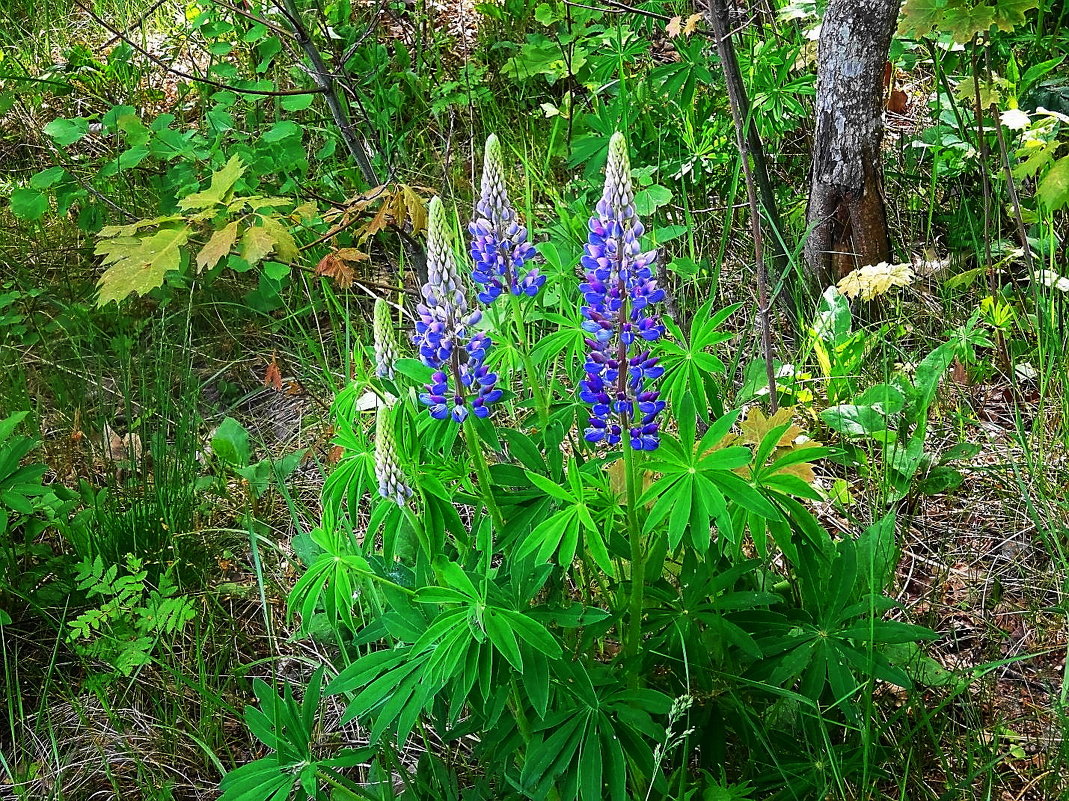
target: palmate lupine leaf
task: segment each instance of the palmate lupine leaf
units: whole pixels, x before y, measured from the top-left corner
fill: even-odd
[[[96,254],[102,256],[106,270],[99,280],[97,304],[101,307],[113,300],[120,301],[134,293],[142,295],[162,285],[167,272],[180,269],[182,248],[188,241],[191,231],[189,225],[168,223],[153,233],[145,235],[123,233],[130,227],[104,228],[95,249]]]

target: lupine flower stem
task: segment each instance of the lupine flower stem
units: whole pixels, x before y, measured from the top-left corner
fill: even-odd
[[[410,507],[406,505],[402,509],[406,519],[413,530],[420,545],[430,561],[436,556],[432,549],[432,545],[420,518],[414,513]]]
[[[483,502],[490,514],[496,531],[500,532],[504,530],[504,524],[503,517],[492,494],[488,465],[479,443],[472,419],[466,418],[463,424],[463,432],[478,480],[478,490]]]
[[[539,417],[540,424],[543,429],[549,424],[549,400],[543,386],[543,380],[537,373],[529,351],[528,342],[519,296],[514,294],[510,293],[510,303],[513,320],[516,328],[517,344],[533,393]]]
[[[631,549],[631,562],[630,566],[631,588],[628,619],[624,647],[625,656],[630,662],[631,682],[636,688],[639,684],[640,670],[638,658],[641,649],[644,594],[646,550],[638,518],[639,480],[640,461],[634,449],[625,444],[622,448],[625,468],[626,496],[626,517]]]

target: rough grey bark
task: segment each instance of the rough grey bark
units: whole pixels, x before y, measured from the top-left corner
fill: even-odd
[[[815,132],[809,204],[807,221],[810,232],[805,247],[805,256],[817,292],[854,268],[887,260],[889,251],[880,148],[883,134],[884,72],[901,0],[831,0],[823,21],[819,43]]]

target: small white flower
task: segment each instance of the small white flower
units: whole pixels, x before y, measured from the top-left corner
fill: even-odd
[[[1014,366],[1014,370],[1016,377],[1020,380],[1030,380],[1035,379],[1038,375],[1038,371],[1030,362],[1024,361],[1026,362],[1021,362]]]
[[[1041,283],[1048,287],[1056,289],[1062,292],[1069,292],[1069,279],[1050,270],[1043,269],[1032,274],[1033,280]]]
[[[1002,125],[1011,130],[1025,130],[1030,126],[1031,122],[1029,115],[1020,109],[1009,109],[1000,113],[1000,118]]]

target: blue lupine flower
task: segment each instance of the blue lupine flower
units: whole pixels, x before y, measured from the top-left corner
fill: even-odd
[[[504,183],[501,150],[497,137],[491,134],[486,141],[480,199],[476,206],[476,216],[469,226],[469,231],[472,236],[471,253],[474,263],[472,278],[484,288],[477,296],[481,303],[490,304],[507,288],[514,295],[535,296],[547,278],[539,273],[537,266],[526,269],[526,264],[537,254],[534,248],[527,240],[527,229],[519,223],[518,215],[509,201]]]
[[[665,331],[658,315],[649,307],[665,299],[664,289],[659,289],[651,270],[656,258],[656,251],[641,252],[640,241],[645,229],[636,214],[627,147],[623,136],[616,132],[610,140],[604,192],[589,223],[589,234],[582,262],[586,278],[580,287],[586,305],[581,308],[588,352],[580,397],[592,407],[585,439],[592,442],[620,443],[626,427],[630,444],[636,450],[655,450],[659,443],[657,416],[665,407],[658,391],[649,389],[649,383],[660,377],[664,369],[642,344],[657,340]]]
[[[425,392],[419,395],[419,400],[429,407],[431,416],[437,419],[451,418],[461,424],[470,412],[480,418],[489,415],[489,405],[500,399],[502,391],[494,387],[498,378],[484,363],[492,342],[484,333],[471,330],[482,317],[479,309],[469,312],[464,290],[451,250],[444,213],[440,199],[434,197],[429,206],[427,259],[428,279],[422,290],[423,302],[417,305],[416,333],[413,338],[422,362],[435,370]]]

